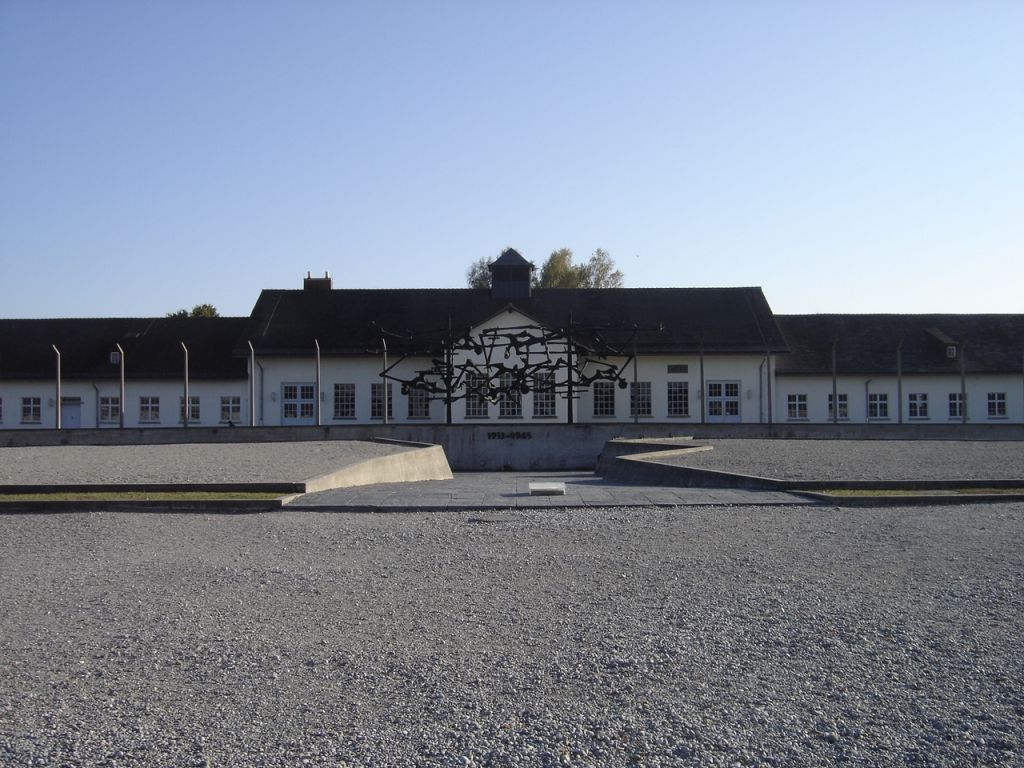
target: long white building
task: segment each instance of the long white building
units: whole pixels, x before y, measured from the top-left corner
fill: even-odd
[[[380,424],[489,424],[500,430],[549,423],[779,424],[866,423],[895,424],[1024,423],[1024,315],[774,315],[760,288],[538,289],[531,287],[532,265],[511,249],[492,264],[492,289],[335,290],[330,278],[307,278],[301,290],[263,290],[249,317],[0,320],[0,429],[42,429]]]

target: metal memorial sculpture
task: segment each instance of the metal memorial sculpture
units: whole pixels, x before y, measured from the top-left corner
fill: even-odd
[[[628,385],[626,370],[635,360],[637,335],[641,329],[634,325],[585,327],[570,321],[565,329],[555,329],[536,324],[483,328],[474,334],[470,329],[458,335],[451,331],[428,334],[399,334],[380,328],[383,347],[399,353],[392,363],[385,362],[380,376],[399,385],[403,394],[419,389],[430,399],[452,402],[468,398],[481,398],[493,403],[520,396],[534,390],[552,392],[570,400],[577,398],[577,392],[599,381],[612,381],[624,390]],[[397,371],[407,359],[429,357],[430,367],[401,375]]]

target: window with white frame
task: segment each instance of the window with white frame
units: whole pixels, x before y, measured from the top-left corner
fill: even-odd
[[[835,393],[838,400],[838,420],[849,419],[848,397],[847,393]],[[828,394],[828,416],[829,420],[835,420],[836,418],[834,411],[834,397],[832,393]]]
[[[948,400],[948,414],[949,418],[955,418],[959,419],[963,418],[964,413],[963,406],[963,392],[956,392],[954,393],[949,393]]]
[[[507,372],[501,374],[500,378],[501,394],[499,404],[499,418],[522,418],[522,397],[515,378],[513,374]]]
[[[156,396],[140,396],[139,401],[139,419],[140,423],[152,423],[160,421],[160,399]]]
[[[789,419],[800,420],[806,420],[808,417],[808,403],[806,394],[789,394],[787,397],[787,415]]]
[[[602,417],[606,418],[615,416],[615,393],[614,384],[609,381],[598,381],[593,384],[592,390],[593,396],[593,416],[597,418]]]
[[[200,397],[189,395],[189,405],[188,422],[200,422]],[[179,422],[185,422],[184,400],[184,396],[179,396]]]
[[[282,414],[282,422],[294,424],[313,424],[316,412],[316,388],[315,383],[284,383],[281,390]]]
[[[889,417],[888,406],[888,393],[870,393],[868,396],[868,417],[871,419],[886,419]]]
[[[988,395],[988,418],[1005,418],[1007,415],[1007,396],[1005,392],[990,392]]]
[[[335,383],[333,391],[333,419],[354,419],[356,415],[356,389],[354,383]]]
[[[241,423],[241,396],[220,396],[220,422],[236,425]]]
[[[924,419],[928,418],[928,398],[927,393],[910,393],[908,396],[908,417],[912,419]]]
[[[430,417],[429,408],[430,404],[429,393],[426,389],[420,387],[412,386],[408,388],[407,399],[407,411],[409,419],[426,419]]]
[[[650,417],[652,414],[652,389],[651,382],[630,382],[630,416],[645,417]]]
[[[22,397],[22,423],[41,423],[41,397]]]
[[[488,379],[481,374],[467,374],[466,382],[467,395],[465,399],[465,418],[489,418],[489,404],[487,399]]]
[[[554,374],[550,371],[537,373],[534,378],[533,393],[533,418],[553,418],[556,414],[556,404],[554,386]]]
[[[392,385],[390,382],[386,383],[371,383],[371,419],[384,419],[385,409],[389,422],[393,417],[393,404]]]
[[[713,421],[740,421],[740,399],[739,382],[729,381],[721,382],[707,382],[707,398],[706,405],[708,418]]]
[[[102,423],[110,423],[119,422],[120,418],[120,396],[101,396],[99,400],[99,421]]]
[[[689,417],[689,395],[688,382],[684,381],[669,381],[667,384],[667,415],[670,417]]]

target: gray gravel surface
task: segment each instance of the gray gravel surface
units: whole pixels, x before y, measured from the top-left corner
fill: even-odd
[[[314,441],[310,442],[194,444],[107,446],[0,447],[0,484],[163,483],[203,483],[256,481],[267,482],[300,482],[363,460],[403,451],[407,448],[390,444],[360,441]]]
[[[1024,479],[1024,443],[985,441],[798,440],[716,439],[699,443],[713,445],[713,450],[654,459],[659,462],[770,478],[794,480],[871,480]]]
[[[396,515],[281,513],[236,516],[92,514],[0,517],[0,764],[14,766],[578,765],[619,766],[1020,765],[1024,757],[1024,525],[1024,504],[854,510],[750,507]]]

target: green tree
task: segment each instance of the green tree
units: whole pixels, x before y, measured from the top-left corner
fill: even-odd
[[[616,266],[608,251],[597,248],[585,264],[574,264],[572,250],[568,248],[561,248],[552,252],[538,271],[533,272],[533,286],[540,288],[618,288],[623,286],[624,275]],[[471,264],[466,274],[467,285],[471,288],[490,288],[491,278],[488,259],[483,257]]]
[[[471,288],[478,288],[489,289],[491,284],[491,274],[489,268],[489,260],[485,257],[481,257],[480,259],[472,263],[466,274],[467,285]]]
[[[586,266],[587,278],[587,287],[598,288],[623,288],[624,278],[623,272],[617,269],[613,259],[606,250],[599,248],[594,251]]]
[[[191,311],[183,308],[173,312],[167,313],[166,317],[219,317],[218,311],[214,305],[207,303],[195,305]]]
[[[568,248],[562,248],[552,252],[541,268],[536,287],[549,288],[617,288],[623,286],[624,277],[622,272],[615,267],[615,262],[606,250],[598,248],[585,264],[573,264],[573,252]]]
[[[552,252],[542,266],[536,286],[543,288],[576,288],[583,287],[586,276],[585,265],[577,265],[573,263],[573,252],[568,248],[561,248]]]

